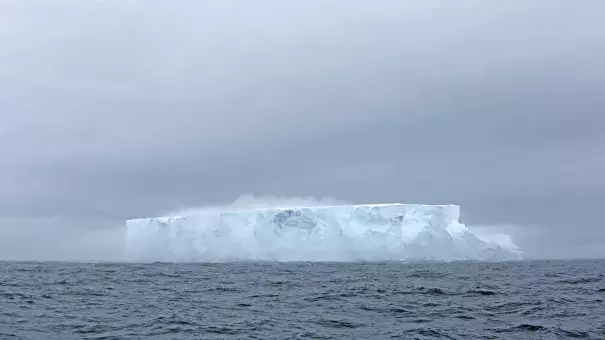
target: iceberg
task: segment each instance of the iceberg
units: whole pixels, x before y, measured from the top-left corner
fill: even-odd
[[[449,261],[464,260],[497,261],[518,260],[522,258],[522,252],[515,248],[497,244],[481,238],[459,221],[460,207],[456,205],[393,204],[281,207],[232,211],[224,210],[210,210],[175,216],[133,219],[127,221],[127,256],[130,261],[232,261],[259,260],[294,261],[381,261],[388,260],[411,261]]]

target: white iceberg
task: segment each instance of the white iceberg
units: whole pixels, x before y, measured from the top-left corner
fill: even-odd
[[[466,260],[496,261],[519,260],[522,253],[513,246],[496,244],[474,234],[471,230],[459,222],[460,208],[454,205],[379,204],[357,205],[269,208],[237,211],[207,211],[178,216],[135,219],[127,221],[127,248],[128,258],[133,261],[228,261],[251,260],[304,261],[371,261],[394,260],[408,261],[425,260],[445,261]]]

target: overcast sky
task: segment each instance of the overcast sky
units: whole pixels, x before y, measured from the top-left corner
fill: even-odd
[[[329,197],[349,202],[455,203],[462,206],[464,223],[475,225],[505,225],[529,256],[605,256],[605,59],[605,1],[419,1],[44,1],[0,0],[0,259],[118,259],[122,248],[120,233],[124,219],[188,207],[230,203],[242,194],[324,198]]]

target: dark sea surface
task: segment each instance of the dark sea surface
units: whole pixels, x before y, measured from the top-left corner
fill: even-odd
[[[532,261],[500,263],[311,263],[135,264],[93,264],[0,262],[0,339],[605,339],[605,260],[584,261]]]

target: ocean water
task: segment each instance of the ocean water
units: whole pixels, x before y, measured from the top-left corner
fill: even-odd
[[[140,264],[0,263],[0,339],[605,339],[605,260],[584,261],[529,261],[502,263],[402,263],[392,262],[370,263],[241,263],[195,264],[172,263]]]

